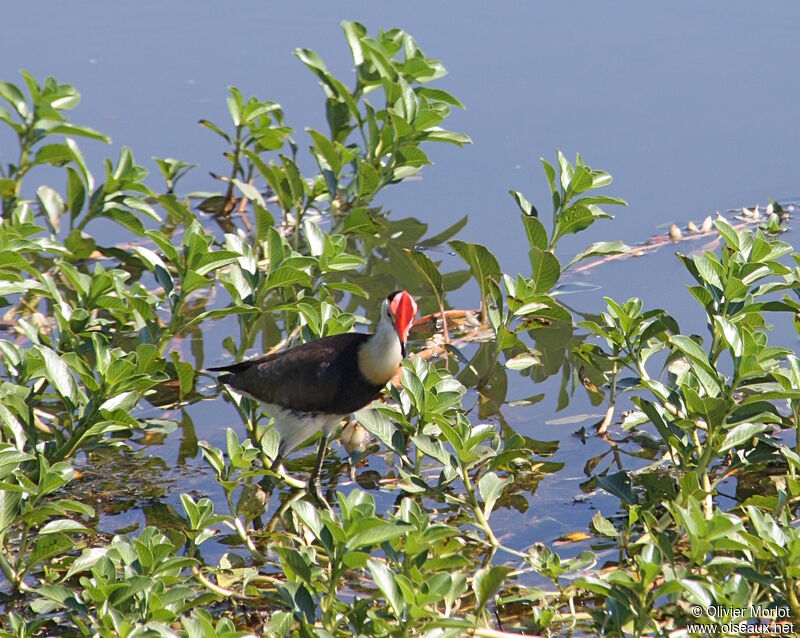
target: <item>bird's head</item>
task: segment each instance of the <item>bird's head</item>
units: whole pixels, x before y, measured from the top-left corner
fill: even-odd
[[[396,331],[399,338],[403,357],[406,357],[406,346],[410,329],[414,317],[417,313],[418,308],[414,299],[409,293],[404,290],[400,290],[391,293],[382,304],[382,315],[389,321]]]

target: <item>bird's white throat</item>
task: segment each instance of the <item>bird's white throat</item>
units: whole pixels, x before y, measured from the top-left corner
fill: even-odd
[[[358,353],[358,362],[361,373],[370,382],[380,386],[385,385],[396,373],[402,361],[402,354],[400,341],[394,326],[382,314],[381,319],[378,323],[376,330],[372,337],[361,346]]]

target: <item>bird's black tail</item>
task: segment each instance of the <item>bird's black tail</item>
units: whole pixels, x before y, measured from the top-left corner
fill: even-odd
[[[245,371],[258,363],[258,360],[248,359],[240,362],[221,366],[209,367],[206,371],[215,372],[225,372],[230,373],[230,375],[235,375]],[[229,375],[224,375],[218,378],[225,383],[224,379],[229,376]]]
[[[247,360],[240,362],[223,366],[208,367],[206,371],[213,372],[223,372],[228,374],[222,374],[216,378],[219,384],[225,384],[236,388],[235,381],[235,375],[245,370],[251,366],[251,362]]]

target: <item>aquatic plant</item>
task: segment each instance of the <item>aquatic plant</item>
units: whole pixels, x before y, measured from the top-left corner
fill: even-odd
[[[798,619],[800,456],[800,364],[791,349],[768,344],[769,315],[798,316],[799,255],[776,235],[782,229],[777,210],[762,229],[717,222],[720,250],[678,257],[694,283],[688,289],[707,325],[708,337],[683,334],[668,309],[645,309],[641,300],[607,301],[607,309],[594,317],[567,307],[557,294],[567,272],[582,260],[632,252],[620,242],[594,243],[562,266],[558,241],[610,216],[603,208],[626,202],[599,192],[612,177],[558,152],[555,165],[542,160],[554,212],[548,225],[521,192],[511,190],[528,244],[531,273],[509,274],[487,247],[455,238],[467,219],[433,235],[416,219],[396,219],[374,205],[379,192],[424,169],[430,142],[468,144],[470,138],[440,127],[460,101],[434,85],[445,67],[425,55],[410,35],[396,28],[371,37],[361,24],[342,24],[355,66],[355,84],[351,90],[308,48],[295,53],[322,86],[329,131],[305,130],[315,171],[302,173],[298,142],[280,105],[229,89],[230,124],[200,123],[225,143],[226,172],[218,193],[178,196],[181,180],[195,164],[165,157],[154,160],[166,184],[158,191],[127,147],[98,180],[88,169],[75,138],[108,142],[100,132],[70,122],[67,113],[80,99],[75,87],[22,73],[24,87],[0,81],[0,119],[18,139],[17,159],[0,165],[0,290],[5,338],[0,339],[0,571],[3,575],[0,636],[88,635],[113,636],[368,635],[498,635],[498,631],[621,636],[662,635],[695,622],[723,625],[726,609],[787,622]],[[324,469],[333,508],[321,507],[270,468],[278,442],[261,407],[248,398],[219,392],[203,372],[208,349],[236,357],[350,330],[382,295],[397,285],[420,297],[425,315],[417,324],[417,354],[387,388],[387,397],[355,415],[375,443],[353,446],[346,460],[359,486],[338,486],[343,460],[330,458]],[[596,515],[579,537],[594,541],[582,552],[560,556],[550,538],[510,547],[496,514],[521,515],[540,480],[561,468],[549,459],[558,443],[525,438],[503,419],[508,374],[529,376],[532,384],[560,372],[563,397],[582,390],[608,410],[598,428],[609,449],[586,465],[586,490],[604,490],[620,500],[617,512]],[[186,487],[158,484],[163,458],[145,455],[179,427],[184,431],[179,456],[205,460],[205,480]],[[210,401],[232,403],[224,433],[224,444],[197,440],[189,407]],[[113,513],[115,489],[145,512],[146,527],[108,531],[101,516]],[[770,479],[724,508],[718,490],[735,477],[741,487],[766,475]],[[474,311],[448,308],[448,294],[471,281],[478,291]],[[647,445],[648,463],[626,468],[620,449]],[[447,272],[433,249],[444,245],[464,264]],[[309,456],[289,460],[292,475],[309,470]],[[153,506],[149,496],[166,494],[179,508]],[[622,404],[628,407],[621,432],[614,426]],[[64,187],[30,183],[39,176]]]

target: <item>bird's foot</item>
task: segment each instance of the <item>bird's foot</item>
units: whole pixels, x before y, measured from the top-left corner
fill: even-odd
[[[285,484],[294,489],[303,489],[307,487],[305,482],[293,477],[288,474],[281,463],[279,466],[271,468],[275,473]]]
[[[313,481],[309,481],[307,489],[308,492],[317,503],[332,511],[332,507],[325,498],[322,490],[321,483],[317,480]]]

